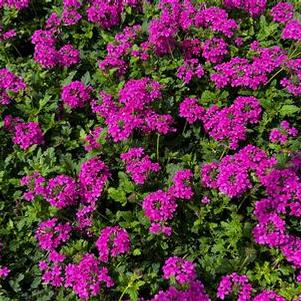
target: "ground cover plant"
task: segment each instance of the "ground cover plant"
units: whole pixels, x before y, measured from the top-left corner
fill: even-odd
[[[301,117],[301,1],[230,0],[218,1],[184,0],[0,0],[0,252],[0,300],[60,300],[103,300],[107,301],[150,300],[208,301],[212,300],[301,301]]]

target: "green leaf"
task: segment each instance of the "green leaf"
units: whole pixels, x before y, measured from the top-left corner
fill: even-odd
[[[300,111],[300,108],[294,105],[284,105],[280,110],[280,112],[279,112],[281,116],[291,116]]]

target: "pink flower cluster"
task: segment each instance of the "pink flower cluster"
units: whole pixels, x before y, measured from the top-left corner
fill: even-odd
[[[65,242],[69,239],[72,228],[69,223],[64,224],[60,223],[59,223],[57,218],[51,218],[53,219],[46,220],[40,223],[35,236],[38,241],[40,248],[44,250],[51,251],[56,250],[61,244]]]
[[[62,208],[77,204],[78,193],[78,189],[76,181],[72,178],[68,176],[64,175],[59,175],[49,180],[47,185],[45,189],[45,199],[53,206],[58,208]]]
[[[301,58],[296,59],[288,60],[285,64],[286,69],[288,70],[289,77],[287,77],[283,78],[280,82],[281,85],[287,89],[287,91],[295,96],[297,96],[301,95]]]
[[[7,130],[10,131],[13,136],[12,140],[14,144],[19,145],[20,149],[27,150],[30,146],[42,144],[44,142],[44,138],[43,133],[38,122],[24,122],[19,118],[18,117],[14,118],[12,116],[8,115],[7,115],[4,120],[4,125]]]
[[[219,284],[217,292],[217,297],[223,300],[224,300],[226,296],[230,295],[233,291],[233,286],[238,286],[238,296],[237,301],[246,301],[251,299],[252,289],[252,287],[246,275],[238,275],[237,273],[233,273],[228,275],[222,277],[222,278]]]
[[[280,169],[274,168],[266,175],[262,177],[261,182],[265,188],[267,197],[256,202],[255,207],[254,214],[258,222],[253,231],[254,238],[257,243],[263,245],[280,248],[285,258],[297,269],[301,269],[300,251],[301,239],[293,234],[289,234],[287,230],[286,219],[285,217],[290,216],[299,218],[301,215],[301,182],[298,175],[298,170],[295,166]]]
[[[171,280],[171,286],[165,291],[159,291],[150,301],[164,301],[177,300],[182,301],[186,300],[197,301],[210,301],[210,299],[206,293],[203,285],[201,281],[196,280],[197,275],[196,273],[195,266],[192,262],[179,257],[174,256],[168,258],[165,263],[162,269],[163,271],[163,278]],[[179,286],[179,289],[175,288]]]
[[[280,127],[279,128],[275,128],[271,130],[269,139],[270,139],[271,142],[276,143],[285,144],[288,140],[289,137],[296,137],[298,134],[298,130],[295,128],[290,126],[289,122],[288,122],[284,120],[280,123]]]
[[[180,170],[176,172],[172,180],[173,184],[169,189],[168,192],[176,198],[181,199],[190,200],[193,196],[193,191],[191,186],[191,182],[193,177],[193,173],[188,169],[183,169],[185,170]]]
[[[133,52],[132,48],[137,39],[140,34],[141,30],[141,26],[135,25],[131,27],[126,27],[122,32],[118,33],[115,37],[114,42],[107,44],[107,55],[103,60],[99,62],[99,68],[106,72],[113,69],[117,69],[117,75],[120,76],[124,75],[126,72],[128,64],[127,63],[127,57]],[[135,54],[139,56],[139,52]]]
[[[284,50],[277,46],[275,46],[268,48],[262,48],[256,47],[257,54],[253,58],[251,62],[246,58],[234,57],[228,62],[225,62],[215,66],[217,73],[211,74],[211,79],[216,85],[220,89],[230,85],[233,87],[243,87],[255,90],[261,85],[266,85],[268,78],[268,74],[272,72],[283,64],[287,59],[287,55]]]
[[[82,108],[87,102],[88,104],[91,99],[91,95],[92,89],[93,88],[85,86],[85,84],[79,81],[72,81],[72,82],[64,86],[61,92],[61,97],[64,103],[68,106],[72,108]]]
[[[219,38],[215,37],[210,39],[205,40],[205,41],[202,48],[202,56],[208,61],[214,64],[219,63],[221,63],[224,59],[224,57],[228,54],[229,50],[228,49],[228,45],[224,40],[223,38]]]
[[[47,180],[37,172],[34,172],[31,176],[26,176],[21,179],[21,185],[26,185],[29,189],[24,193],[23,198],[28,201],[32,201],[35,197],[39,196],[43,198],[53,206],[60,209],[72,206],[79,205],[76,213],[78,228],[82,230],[89,228],[92,224],[92,215],[96,208],[96,201],[101,195],[104,186],[110,175],[109,171],[105,164],[97,156],[89,159],[81,165],[79,174],[76,179],[66,175],[59,175]]]
[[[78,11],[81,7],[82,6],[81,1],[77,0],[63,0],[63,10],[62,15],[61,17],[65,25],[75,25],[82,17],[80,13]]]
[[[192,124],[199,120],[201,120],[202,116],[205,114],[206,110],[199,103],[197,99],[198,98],[191,98],[187,97],[180,103],[179,110],[179,116],[185,118],[189,124]]]
[[[164,279],[168,279],[175,280],[175,282],[181,285],[188,284],[192,282],[196,279],[197,275],[196,276],[195,264],[194,264],[190,261],[174,256],[175,257],[170,257],[166,260],[164,265],[162,269],[163,271],[163,277]]]
[[[249,175],[250,172],[254,172],[259,179],[263,180],[266,170],[273,167],[276,162],[276,160],[268,158],[264,151],[252,145],[248,145],[237,153],[233,155],[227,155],[219,162],[214,162],[202,165],[201,174],[202,182],[205,187],[214,188],[218,188],[220,192],[221,192],[232,198],[242,195],[244,192],[252,187]]]
[[[10,98],[8,94],[8,92],[18,93],[21,91],[25,90],[26,86],[26,85],[22,79],[11,72],[6,68],[2,68],[1,70],[0,68],[0,104],[2,105],[6,105],[10,103]]]
[[[58,51],[55,46],[57,40],[55,36],[57,30],[56,28],[52,28],[48,30],[36,30],[32,36],[32,42],[35,46],[34,53],[34,60],[40,64],[43,68],[50,69],[56,66],[60,65],[65,67],[69,67],[79,62],[79,56],[80,54],[78,50],[74,48],[71,44],[67,44],[62,46]]]
[[[231,9],[235,8],[237,9],[241,9],[249,13],[252,17],[256,17],[260,15],[264,12],[266,8],[267,0],[224,0],[224,2],[223,2],[226,7]]]
[[[288,21],[285,27],[282,32],[282,39],[286,39],[300,41],[301,39],[301,23],[299,20],[293,19],[289,21]]]
[[[130,239],[128,234],[126,230],[118,226],[112,227],[106,227],[101,230],[99,238],[96,242],[96,246],[98,250],[99,254],[99,261],[107,263],[110,257],[116,257],[121,254],[128,253],[130,249]]]
[[[168,301],[175,300],[182,301],[186,300],[197,301],[210,301],[210,297],[206,294],[204,286],[201,282],[201,281],[196,280],[196,281],[191,282],[189,288],[185,290],[179,290],[172,286],[169,287],[167,291],[160,291],[150,300],[148,301]]]
[[[272,17],[274,22],[286,23],[287,22],[293,18],[294,14],[294,7],[292,3],[284,2],[280,2],[272,8],[270,12],[270,14]]]
[[[204,8],[199,10],[196,15],[194,20],[196,28],[197,27],[203,27],[211,29],[214,32],[221,33],[225,35],[225,36],[229,38],[233,36],[235,31],[237,30],[238,26],[234,19],[229,18],[228,14],[225,10],[218,7],[214,7]]]
[[[238,96],[230,107],[222,108],[215,105],[212,106],[207,110],[198,104],[197,98],[185,98],[183,102],[180,104],[179,115],[187,120],[191,124],[198,120],[201,120],[204,126],[205,131],[216,140],[228,143],[231,149],[235,149],[239,146],[239,142],[246,139],[247,127],[248,124],[255,124],[259,122],[262,110],[259,102],[255,97],[249,96]]]
[[[168,221],[172,219],[177,207],[177,199],[191,199],[193,195],[193,191],[191,187],[191,182],[193,175],[191,171],[187,169],[183,170],[180,170],[176,172],[172,180],[173,184],[169,188],[167,192],[160,190],[148,194],[144,199],[142,205],[145,214],[151,222],[150,231],[152,234],[158,233],[162,233],[165,235],[170,236],[172,232],[172,228],[166,225]]]
[[[23,198],[28,201],[33,201],[35,197],[40,196],[44,196],[45,194],[45,178],[41,176],[39,172],[35,172],[31,175],[22,177],[21,181],[20,182],[22,186],[26,186],[28,187],[28,191],[23,194]]]
[[[99,140],[103,133],[103,128],[98,126],[99,127],[96,127],[92,130],[90,132],[84,139],[86,143],[84,147],[86,151],[90,151],[100,149],[101,147]]]
[[[97,200],[100,196],[103,190],[103,188],[110,175],[110,173],[107,167],[104,162],[97,157],[94,157],[89,159],[81,165],[79,176],[79,180],[80,188],[81,192],[82,202],[86,203],[89,205],[93,205]]]
[[[201,118],[206,132],[217,141],[226,141],[231,149],[236,149],[239,145],[239,141],[246,140],[247,126],[249,124],[254,124],[259,122],[262,110],[259,102],[256,98],[251,96],[247,97],[240,96],[235,99],[233,104],[229,107],[225,108],[220,108],[215,105],[208,109],[206,112]]]
[[[97,296],[99,293],[101,288],[101,284],[104,283],[106,287],[111,287],[115,284],[112,279],[108,274],[108,269],[105,267],[100,267],[98,259],[92,254],[86,253],[78,264],[68,264],[65,270],[66,276],[65,287],[72,287],[73,291],[77,294],[79,298],[85,300],[89,300],[91,296]]]
[[[0,3],[0,8],[7,7],[12,8],[16,8],[14,9],[20,10],[29,6],[30,0],[1,0]]]
[[[92,0],[87,12],[88,19],[89,21],[97,24],[103,28],[108,29],[119,24],[120,22],[121,15],[124,10],[126,5],[133,7],[139,7],[141,0]]]
[[[283,301],[287,300],[283,297],[279,295],[273,291],[267,290],[265,290],[263,291],[254,297],[253,301],[272,301],[270,300],[277,301]]]
[[[142,148],[131,148],[128,152],[124,153],[122,153],[120,157],[124,162],[126,165],[126,171],[131,177],[136,184],[144,184],[148,176],[151,172],[155,172],[159,171],[160,167],[158,163],[153,163],[150,158],[149,156],[144,154],[144,149]]]
[[[171,228],[163,225],[164,223],[173,218],[173,215],[177,208],[177,204],[175,198],[168,193],[161,190],[150,193],[145,197],[143,201],[142,206],[144,213],[152,223],[151,225],[150,232],[153,233],[161,232],[166,235],[171,235]]]
[[[161,97],[160,87],[159,83],[150,79],[145,77],[138,80],[129,80],[119,92],[119,103],[114,102],[113,97],[105,92],[101,92],[102,102],[100,105],[97,101],[92,101],[92,110],[104,118],[108,128],[108,133],[112,138],[114,142],[122,141],[128,139],[133,134],[134,130],[138,129],[146,133],[153,132],[157,132],[161,134],[166,134],[175,130],[171,126],[173,120],[170,114],[166,114],[162,115],[157,113],[151,108],[151,104]]]
[[[194,78],[202,78],[204,74],[204,71],[202,66],[197,59],[191,59],[189,60],[185,60],[183,65],[181,66],[177,69],[177,77],[183,80],[184,83],[187,84]]]
[[[15,30],[16,29],[12,29],[5,31],[1,25],[0,26],[0,43],[10,39],[18,34],[17,33]]]
[[[148,40],[149,44],[153,46],[156,54],[161,55],[170,53],[177,45],[175,37],[180,30],[186,30],[190,27],[193,26],[197,28],[203,27],[204,28],[210,28],[212,31],[222,33],[227,37],[231,37],[237,28],[237,24],[234,20],[229,18],[227,12],[221,8],[215,7],[206,8],[202,5],[198,6],[189,1],[182,1],[177,0],[173,1],[160,1],[159,8],[161,11],[160,17],[151,21],[149,28],[149,38]]]

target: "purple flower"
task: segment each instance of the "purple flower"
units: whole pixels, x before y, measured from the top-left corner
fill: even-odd
[[[61,93],[61,97],[64,103],[65,104],[72,108],[80,108],[84,107],[85,103],[89,102],[91,98],[91,91],[92,91],[91,87],[86,87],[82,82],[78,81],[74,81],[64,86]]]
[[[108,262],[110,256],[115,257],[121,254],[128,253],[130,250],[130,239],[128,234],[126,230],[118,226],[112,227],[106,227],[101,230],[100,235],[96,242],[96,246],[98,250],[99,254],[99,260],[102,262]]]
[[[178,283],[181,285],[193,282],[196,278],[195,264],[194,264],[190,261],[175,256],[167,259],[162,269],[163,271],[163,278],[166,279],[175,279],[176,283]]]
[[[292,19],[294,14],[294,7],[292,3],[284,2],[280,2],[272,8],[270,12],[270,14],[275,22],[285,23]]]

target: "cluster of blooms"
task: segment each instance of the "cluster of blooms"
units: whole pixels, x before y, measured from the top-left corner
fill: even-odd
[[[197,6],[193,4],[191,0],[185,1],[174,0],[176,1],[160,1],[159,8],[161,11],[160,17],[151,21],[148,32],[149,32],[149,38],[148,40],[149,44],[153,46],[157,55],[169,54],[176,45],[175,37],[180,29],[186,30],[191,26],[209,28],[213,31],[223,33],[226,37],[231,37],[237,28],[237,24],[233,19],[229,19],[226,11],[217,7],[213,7],[207,8],[203,5]]]
[[[84,147],[86,151],[90,151],[95,150],[101,148],[101,145],[99,141],[100,137],[101,136],[103,132],[103,128],[101,127],[96,127],[92,130],[91,130],[89,134],[85,137],[85,141],[86,143]]]
[[[160,291],[150,300],[148,301],[168,301],[172,300],[181,301],[210,301],[210,299],[208,295],[207,295],[205,291],[204,286],[201,282],[201,281],[196,280],[196,281],[191,282],[189,288],[185,290],[179,290],[172,286],[169,287],[167,291]]]
[[[239,145],[239,141],[242,141],[246,139],[247,128],[247,124],[254,124],[259,122],[261,114],[261,107],[259,102],[256,98],[251,96],[249,97],[238,96],[235,100],[233,104],[229,107],[223,108],[219,108],[218,106],[214,105],[207,110],[205,114],[201,117],[204,127],[211,137],[218,141],[228,141],[230,149],[236,149]]]
[[[267,198],[257,201],[255,205],[254,214],[258,222],[253,231],[254,238],[257,243],[263,245],[280,248],[286,259],[297,269],[301,269],[300,253],[301,239],[298,237],[288,233],[286,227],[285,216],[301,217],[301,197],[300,193],[301,189],[301,184],[296,167],[297,166],[287,167],[288,168],[278,169],[274,168],[266,175],[261,180],[261,181],[266,190]]]
[[[290,126],[289,122],[288,122],[284,120],[280,123],[280,127],[279,128],[275,128],[271,130],[269,140],[274,143],[278,143],[282,144],[282,145],[286,143],[289,137],[296,137],[298,134],[298,130],[295,128]]]
[[[135,25],[131,27],[126,27],[123,31],[115,36],[114,42],[108,43],[107,48],[107,55],[103,60],[99,62],[99,68],[104,71],[112,70],[113,68],[117,70],[117,75],[119,76],[124,75],[127,69],[127,64],[126,59],[129,54],[133,52],[132,48],[136,39],[141,31],[141,25]]]
[[[228,13],[224,10],[218,7],[213,7],[202,9],[198,11],[195,17],[194,22],[196,27],[203,27],[211,29],[212,31],[224,34],[227,37],[231,38],[238,27],[238,26],[234,19],[229,18]]]
[[[1,0],[0,3],[0,8],[2,8],[6,6],[10,8],[14,8],[18,10],[20,10],[29,6],[30,0]]]
[[[103,262],[107,262],[110,255],[114,257],[120,254],[128,252],[130,247],[129,237],[126,231],[118,226],[104,228],[101,232],[100,236],[96,243],[100,255],[97,259],[93,254],[85,253],[79,263],[71,263],[64,266],[65,256],[57,250],[64,243],[68,241],[70,237],[72,228],[68,223],[59,223],[57,218],[53,218],[48,220],[41,222],[36,232],[36,238],[41,248],[49,252],[48,261],[41,261],[39,265],[40,269],[43,273],[42,278],[44,283],[57,287],[63,286],[72,288],[74,292],[80,299],[88,300],[92,296],[96,296],[100,293],[101,284],[104,283],[106,287],[111,287],[115,284],[108,274],[108,268],[99,266]]]
[[[196,280],[197,275],[196,274],[195,265],[191,261],[185,260],[179,257],[174,256],[167,259],[162,269],[163,271],[163,279],[170,279],[172,284],[167,291],[159,291],[150,301],[166,301],[175,300],[184,301],[188,300],[195,301],[210,301],[210,299],[206,293],[203,285],[200,281]],[[181,287],[178,289],[174,286]]]
[[[46,220],[40,223],[38,228],[36,232],[36,238],[38,241],[40,248],[47,251],[52,251],[58,248],[62,243],[67,241],[70,237],[70,233],[72,229],[69,223],[63,224],[59,223],[57,218],[51,218],[53,219]]]
[[[38,122],[29,122],[25,123],[20,123],[15,126],[14,132],[13,143],[19,145],[21,149],[25,150],[29,148],[31,146],[37,144],[37,145],[42,144],[44,140],[43,133]]]
[[[205,40],[205,41],[202,48],[202,56],[208,61],[215,64],[217,63],[221,63],[226,55],[228,54],[228,44],[223,40],[225,39],[221,38],[213,37],[215,38]]]
[[[179,29],[179,20],[181,20],[180,13],[182,5],[179,1],[174,1],[170,3],[167,1],[160,1],[159,6],[161,10],[161,14],[159,18],[153,19],[151,20],[148,31],[149,35],[148,41],[154,48],[156,54],[159,55],[170,53],[176,44],[175,40],[175,36]]]
[[[286,2],[280,2],[272,8],[270,12],[270,14],[272,17],[274,22],[286,23],[287,22],[293,18],[294,14],[294,8],[293,4]]]
[[[10,271],[9,268],[8,268],[4,266],[0,266],[0,279],[3,278],[7,277]],[[1,259],[2,244],[1,242],[0,245],[0,257]]]
[[[265,10],[267,2],[267,0],[224,0],[223,4],[228,8],[232,9],[233,8],[241,9],[249,13],[252,17],[256,17],[262,14]]]
[[[34,172],[32,175],[23,177],[20,182],[22,186],[26,186],[28,187],[28,191],[23,194],[23,198],[28,201],[33,201],[36,196],[44,196],[45,194],[45,178],[41,176],[39,172]]]
[[[214,162],[202,165],[201,175],[203,186],[211,188],[218,188],[223,193],[231,197],[235,197],[239,196],[247,190],[252,187],[252,185],[249,176],[249,172],[254,171],[257,177],[263,180],[266,170],[273,167],[276,163],[276,160],[267,156],[264,151],[252,145],[248,145],[237,153],[233,155],[227,155],[219,162]]]
[[[181,103],[179,109],[179,116],[185,118],[189,124],[192,124],[199,120],[201,120],[202,116],[205,114],[206,110],[201,106],[196,98],[192,98],[186,97]]]
[[[289,92],[295,96],[297,96],[301,95],[301,60],[300,58],[298,59],[293,59],[286,62],[285,65],[288,70],[290,77],[285,78],[280,81],[281,85],[286,88]]]
[[[19,145],[20,149],[27,150],[30,146],[42,144],[44,142],[44,138],[43,133],[38,122],[24,122],[19,118],[18,117],[14,118],[12,116],[8,115],[7,115],[4,120],[4,125],[7,130],[10,131],[13,136],[12,140],[14,144]]]
[[[92,101],[92,110],[104,118],[108,128],[108,134],[113,138],[114,142],[122,141],[127,139],[131,136],[135,129],[139,129],[147,133],[155,131],[161,134],[166,134],[175,130],[171,125],[173,121],[172,115],[166,114],[162,115],[155,112],[150,105],[153,102],[161,97],[160,87],[159,83],[148,78],[142,78],[138,80],[129,80],[119,92],[119,104],[115,103],[111,95],[101,91],[102,104],[98,105],[97,101]]]
[[[267,198],[257,201],[255,205],[254,214],[258,222],[253,231],[254,238],[257,243],[263,245],[280,248],[286,259],[297,269],[301,269],[300,253],[301,239],[293,235],[287,233],[285,220],[282,215],[287,215],[297,217],[301,217],[301,183],[298,174],[298,168],[294,165],[281,169],[276,168],[277,159],[273,158],[269,158],[264,151],[252,145],[248,145],[237,153],[231,156],[226,156],[219,162],[214,162],[203,165],[201,174],[203,183],[206,187],[217,188],[223,193],[231,197],[239,196],[252,186],[249,176],[249,172],[254,172],[260,182],[266,190]]]
[[[249,96],[238,96],[230,107],[222,108],[215,105],[212,106],[207,110],[198,104],[197,98],[185,98],[183,102],[180,104],[179,115],[187,120],[191,124],[198,120],[202,121],[205,129],[211,137],[218,141],[228,141],[230,148],[235,149],[239,146],[239,141],[246,140],[247,127],[246,129],[247,124],[254,124],[260,121],[261,107],[259,102],[255,97]]]
[[[143,201],[142,206],[144,213],[148,218],[150,220],[151,224],[149,231],[154,234],[157,233],[162,233],[165,235],[170,236],[172,232],[172,228],[166,225],[168,221],[172,219],[177,207],[177,199],[191,199],[193,195],[193,191],[190,185],[193,175],[191,171],[187,169],[183,169],[176,172],[172,180],[173,184],[169,188],[167,192],[160,190],[150,193],[145,197]]]
[[[45,199],[53,206],[59,208],[64,208],[77,203],[78,189],[76,181],[72,178],[68,176],[64,175],[59,175],[49,180],[47,185],[45,188]]]
[[[79,174],[79,181],[81,192],[82,197],[82,201],[89,205],[94,204],[100,196],[102,192],[104,186],[110,175],[110,173],[107,167],[104,162],[97,157],[93,157],[84,162],[81,166]]]
[[[188,169],[183,169],[185,170],[180,170],[176,172],[172,180],[173,181],[173,185],[169,188],[168,192],[176,198],[190,200],[194,194],[191,185],[191,179],[192,181],[193,173]]]
[[[299,41],[301,40],[301,22],[297,20],[293,19],[289,21],[288,21],[282,33],[282,39],[287,39]]]
[[[150,220],[151,224],[150,232],[153,233],[161,232],[166,235],[171,235],[172,228],[164,225],[167,221],[173,218],[173,215],[177,208],[177,204],[175,198],[170,194],[159,189],[158,191],[150,193],[145,197],[143,201],[142,206],[144,213],[148,218]]]
[[[160,167],[158,163],[153,163],[150,158],[149,156],[144,154],[144,149],[142,148],[131,148],[128,152],[124,153],[121,154],[121,159],[125,162],[126,166],[126,171],[131,177],[133,181],[137,184],[144,184],[150,172],[155,172],[159,171]]]
[[[97,296],[99,293],[101,288],[101,284],[104,283],[106,287],[111,287],[115,284],[108,274],[108,269],[105,267],[100,267],[100,263],[98,259],[92,254],[86,253],[78,264],[67,264],[65,271],[66,276],[65,287],[72,287],[73,291],[78,295],[78,297],[84,300],[88,300],[92,296]]]
[[[89,21],[97,24],[103,28],[108,29],[119,24],[120,22],[121,15],[124,10],[125,6],[130,6],[134,8],[139,7],[141,2],[140,0],[92,0],[87,12],[88,19]]]
[[[177,69],[177,77],[183,80],[185,84],[187,84],[194,78],[202,78],[204,74],[204,71],[202,66],[197,59],[192,59],[184,61],[184,64]]]
[[[287,55],[284,50],[277,46],[275,46],[268,48],[261,48],[257,47],[253,50],[256,50],[257,54],[253,59],[251,63],[247,58],[233,57],[229,62],[222,63],[214,67],[217,73],[211,74],[211,80],[215,83],[218,88],[223,88],[228,85],[231,85],[233,87],[244,87],[249,88],[255,90],[261,85],[267,83],[268,78],[268,74],[272,72],[287,60]],[[255,47],[256,43],[251,46]]]
[[[77,23],[81,18],[82,17],[80,13],[79,14],[78,9],[80,9],[82,4],[81,3],[79,0],[63,0],[63,7],[62,18],[63,22],[67,25],[73,25]]]
[[[88,229],[92,224],[92,215],[96,208],[96,201],[100,196],[104,186],[110,174],[108,169],[104,163],[97,157],[89,159],[81,165],[80,172],[77,180],[65,175],[59,175],[46,181],[38,172],[34,172],[32,175],[23,177],[21,180],[21,185],[26,185],[29,189],[23,194],[23,198],[28,201],[32,201],[35,197],[39,196],[43,198],[53,206],[59,209],[79,204],[76,214],[78,227],[81,230]]]
[[[182,41],[180,47],[184,60],[188,60],[200,56],[202,48],[202,45],[199,39],[186,39]]]
[[[96,246],[98,250],[99,254],[99,260],[102,262],[108,262],[110,256],[115,257],[122,254],[129,252],[130,248],[130,239],[128,234],[126,230],[118,226],[111,227],[109,226],[102,229],[99,237],[96,242]]]
[[[233,273],[228,275],[222,277],[222,278],[219,284],[217,292],[217,297],[223,300],[224,300],[226,296],[230,295],[233,291],[234,286],[238,287],[238,296],[237,301],[246,301],[251,299],[252,289],[252,287],[246,275],[238,275],[237,273]]]
[[[63,275],[63,267],[61,263],[65,260],[65,256],[63,254],[59,253],[54,250],[49,253],[48,257],[48,261],[44,260],[39,262],[39,270],[43,272],[42,277],[43,283],[45,284],[49,284],[55,287],[60,287],[63,283],[64,280]]]
[[[196,279],[197,275],[196,276],[195,264],[194,264],[190,261],[175,256],[167,259],[162,269],[163,271],[163,278],[166,279],[174,279],[177,283],[181,285],[188,284],[192,282]]]
[[[6,68],[2,68],[1,70],[0,68],[0,104],[5,105],[9,104],[10,102],[10,98],[8,94],[8,92],[18,93],[26,88],[26,85],[22,79],[11,72]]]
[[[35,46],[34,51],[34,60],[40,64],[44,68],[50,69],[56,66],[60,65],[66,67],[70,67],[70,66],[79,62],[79,56],[80,54],[78,50],[74,48],[71,44],[67,44],[63,46],[58,50],[55,48],[56,40],[55,36],[56,28],[52,28],[48,30],[36,30],[32,36],[32,42]],[[54,22],[55,25],[58,24]]]
[[[5,41],[17,35],[16,31],[13,29],[12,29],[5,31],[1,25],[0,26],[0,43]]]
[[[279,295],[273,291],[265,290],[263,291],[254,297],[253,301],[267,301],[271,300],[278,301],[285,301],[285,298]]]
[[[61,97],[64,103],[70,107],[73,108],[82,108],[87,102],[88,104],[91,99],[91,95],[92,89],[93,88],[85,86],[85,84],[79,81],[72,81],[72,82],[64,86],[61,92]]]

